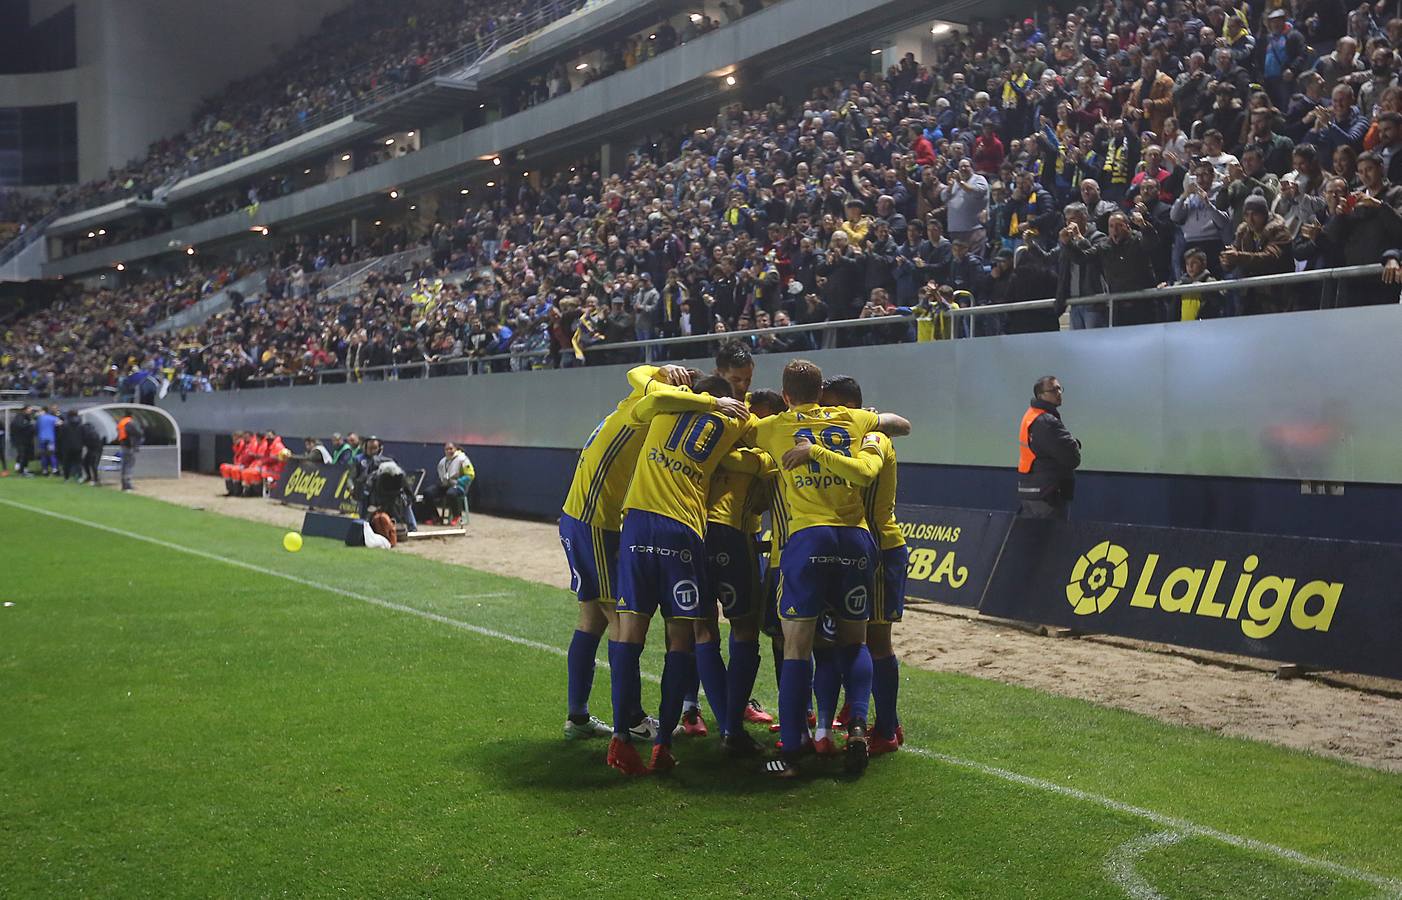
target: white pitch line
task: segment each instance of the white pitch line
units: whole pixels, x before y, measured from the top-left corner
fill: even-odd
[[[1379,898],[1402,898],[1402,881],[1311,856],[1285,847],[1236,835],[1075,788],[968,759],[906,745],[903,751],[1009,782],[1069,798],[1148,821],[1165,829],[1193,836],[1209,838],[1233,847],[1275,857],[1305,867],[1373,885],[1380,889]],[[568,656],[563,648],[466,622],[424,610],[190,547],[1,497],[0,503],[14,508],[64,521],[292,582],[487,637],[561,656]],[[659,677],[649,673],[644,676],[655,683]]]
[[[1149,851],[1177,844],[1187,837],[1184,833],[1170,830],[1156,832],[1134,838],[1117,847],[1106,860],[1105,869],[1109,878],[1124,891],[1131,900],[1165,900],[1164,896],[1154,889],[1136,870],[1136,864]]]
[[[1282,859],[1301,866],[1374,885],[1383,891],[1377,896],[1402,898],[1402,881],[1307,855],[1301,852],[1266,842],[1231,834],[1213,828],[1054,782],[971,760],[920,748],[903,746],[902,750],[982,774],[1102,807],[1109,810],[1139,818],[1166,829],[1192,836],[1208,838],[1235,847]]]

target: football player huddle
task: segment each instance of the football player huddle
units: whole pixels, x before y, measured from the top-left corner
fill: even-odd
[[[816,364],[792,359],[783,370],[781,391],[749,391],[755,363],[743,343],[729,342],[720,349],[713,374],[673,366],[640,366],[628,371],[629,393],[584,442],[560,522],[560,535],[579,602],[579,617],[568,653],[568,739],[609,736],[607,764],[630,776],[673,769],[673,736],[707,734],[697,703],[698,684],[704,691],[725,751],[739,758],[761,758],[767,750],[744,726],[774,721],[751,697],[760,666],[760,633],[772,638],[779,695],[778,751],[763,768],[775,778],[794,778],[805,755],[841,756],[846,771],[860,774],[871,756],[896,751],[904,739],[897,711],[898,665],[891,643],[891,625],[902,617],[907,549],[895,518],[896,460],[891,438],[910,433],[908,420],[864,408],[860,385],[847,376],[825,379]],[[653,617],[661,611],[666,650],[656,719],[642,709],[640,659]],[[613,726],[590,714],[589,702],[598,645],[607,632]],[[720,615],[730,624],[726,658],[722,656]],[[768,540],[762,539],[762,516],[770,513]],[[840,748],[834,732],[846,732]]]

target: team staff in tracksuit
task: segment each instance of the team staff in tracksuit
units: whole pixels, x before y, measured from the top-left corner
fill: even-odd
[[[1056,376],[1043,376],[1034,384],[1034,396],[1021,421],[1019,430],[1018,495],[1021,504],[1020,515],[1031,518],[1066,519],[1074,495],[1075,473],[1081,462],[1081,444],[1069,432],[1063,423],[1059,409],[1063,400],[1063,389]]]

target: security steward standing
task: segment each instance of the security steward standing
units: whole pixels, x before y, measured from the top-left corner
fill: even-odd
[[[1020,513],[1022,517],[1065,520],[1074,495],[1075,471],[1081,463],[1080,442],[1071,436],[1062,421],[1059,409],[1063,400],[1063,389],[1056,376],[1043,376],[1034,384],[1034,395],[1029,408],[1023,415],[1019,428],[1018,495],[1021,505]]]
[[[133,491],[132,478],[136,456],[143,442],[144,432],[140,423],[129,413],[117,421],[118,442],[121,447],[121,491]]]

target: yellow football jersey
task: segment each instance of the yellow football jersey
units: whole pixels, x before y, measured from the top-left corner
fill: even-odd
[[[905,545],[905,541],[896,516],[897,476],[898,465],[893,441],[884,433],[872,432],[864,438],[860,455],[865,456],[879,454],[883,463],[875,481],[864,489],[868,526],[882,551]]]
[[[704,537],[708,493],[712,474],[722,465],[755,468],[754,458],[737,453],[730,459],[732,447],[753,435],[754,427],[751,421],[738,421],[714,412],[672,412],[666,409],[665,397],[656,394],[637,403],[629,414],[630,421],[639,426],[646,425],[634,474],[622,508],[652,512],[681,522]],[[700,394],[709,402],[713,402],[708,394]]]
[[[746,461],[745,469],[722,467],[712,475],[707,502],[706,521],[732,527],[748,535],[756,534],[760,529],[761,515],[770,502],[766,484],[778,471],[768,454],[752,448],[740,448],[732,451]]]
[[[635,406],[646,397],[658,397],[669,409],[707,411],[715,406],[710,396],[693,394],[685,388],[671,386],[655,379],[657,366],[639,366],[630,370],[627,377],[632,390],[607,417],[602,420],[589,437],[579,455],[575,472],[563,509],[565,514],[595,527],[613,531],[621,531],[623,506],[642,443],[639,437],[643,427],[629,418]]]
[[[793,534],[807,527],[820,526],[864,527],[865,505],[859,487],[840,475],[822,471],[817,460],[795,469],[782,471],[776,481],[776,501],[779,508],[774,524],[781,546]],[[853,446],[859,448],[867,434],[876,430],[879,420],[877,414],[865,410],[802,404],[777,415],[759,420],[754,445],[764,450],[778,463],[798,436],[838,454],[850,456]]]
[[[895,514],[897,483],[897,460],[893,442],[882,432],[871,432],[863,439],[861,449],[855,457],[847,457],[822,447],[814,447],[810,459],[817,462],[822,471],[832,473],[861,486],[867,524],[882,551],[904,545],[905,541]]]

